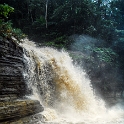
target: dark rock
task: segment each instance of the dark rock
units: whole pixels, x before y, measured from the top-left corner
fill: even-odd
[[[0,95],[0,102],[12,101],[17,99],[17,95],[13,94],[9,95]]]
[[[26,81],[23,76],[23,74],[25,66],[23,56],[23,49],[16,43],[11,40],[4,39],[0,39],[0,124],[11,124],[9,123],[16,124],[20,124],[24,122],[24,124],[30,124],[34,122],[35,123],[37,119],[33,121],[31,121],[31,117],[33,117],[33,114],[39,113],[39,112],[43,111],[43,108],[39,101],[35,100],[23,99],[27,92],[27,88]]]
[[[46,124],[46,121],[45,123],[42,115],[43,114],[38,113],[33,115],[28,116],[18,119],[4,122],[1,124]]]
[[[12,41],[4,40],[0,40],[0,95],[16,94],[18,96],[23,96],[25,94],[26,88],[25,82],[23,76],[23,70],[24,66],[23,57],[23,49],[18,45]]]
[[[43,107],[40,105],[39,101],[35,100],[15,100],[17,101],[5,102],[0,102],[0,121],[4,121],[10,119],[23,117],[37,113],[43,111]]]

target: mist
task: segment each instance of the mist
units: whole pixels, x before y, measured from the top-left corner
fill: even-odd
[[[98,39],[92,37],[87,35],[74,35],[69,38],[74,41],[73,42],[70,47],[70,51],[74,51],[69,53],[72,57],[74,61],[77,65],[82,67],[83,69],[87,74],[91,81],[92,87],[94,91],[94,95],[95,93],[98,97],[102,97],[109,105],[115,105],[118,101],[119,103],[119,99],[123,98],[123,77],[121,73],[121,71],[118,67],[118,61],[119,57],[118,56],[114,51],[112,47],[107,47],[105,41]],[[117,100],[112,100],[115,99]]]

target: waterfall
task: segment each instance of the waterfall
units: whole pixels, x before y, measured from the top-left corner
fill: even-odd
[[[49,47],[45,47],[41,48],[36,46],[35,43],[32,42],[25,39],[25,42],[23,44],[19,44],[24,48],[25,48],[25,53],[24,55],[26,66],[24,75],[27,80],[27,83],[28,87],[32,92],[32,98],[39,100],[42,105],[43,105],[45,110],[42,114],[45,118],[47,123],[48,122],[55,124],[90,124],[123,124],[124,122],[124,112],[122,108],[114,108],[110,110],[106,109],[104,101],[99,98],[98,100],[93,93],[92,87],[88,78],[85,72],[78,66],[73,64],[73,61],[67,52],[63,50],[59,51],[55,49]]]

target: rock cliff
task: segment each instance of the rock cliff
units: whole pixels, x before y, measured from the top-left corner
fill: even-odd
[[[43,108],[39,101],[35,100],[26,99],[25,97],[27,89],[26,82],[23,76],[23,73],[25,65],[23,61],[23,49],[17,44],[11,40],[7,39],[0,38],[0,123],[3,124],[12,124],[10,123],[16,124],[20,124],[26,123],[24,124],[29,124],[31,120],[30,117],[39,112],[43,111]],[[26,117],[26,122],[25,119],[20,119],[23,118]],[[29,119],[28,117],[29,115]],[[32,123],[33,124],[33,120]]]

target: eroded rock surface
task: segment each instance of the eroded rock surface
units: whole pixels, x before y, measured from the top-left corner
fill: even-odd
[[[0,124],[11,124],[9,123],[17,124],[17,122],[20,124],[20,122],[23,124],[23,120],[22,118],[26,117],[26,122],[24,121],[25,124],[29,124],[31,116],[32,115],[40,112],[43,111],[43,108],[39,101],[35,100],[24,99],[24,97],[26,94],[27,89],[26,82],[23,76],[23,73],[25,66],[23,59],[23,49],[17,44],[11,40],[0,38]],[[35,120],[37,120],[36,118]],[[31,123],[33,124],[33,122]]]

